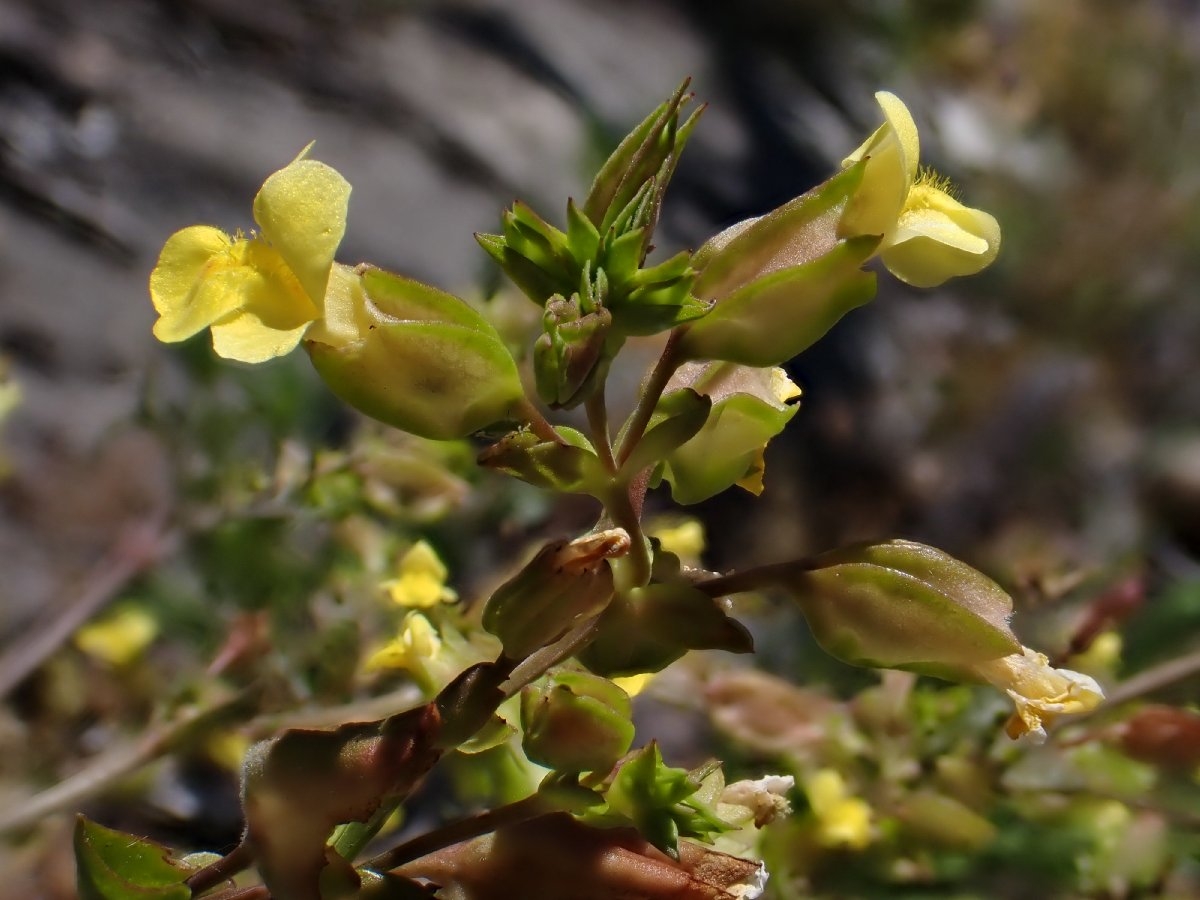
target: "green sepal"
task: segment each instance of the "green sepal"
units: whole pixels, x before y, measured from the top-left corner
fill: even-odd
[[[842,212],[861,181],[865,162],[860,162],[840,172],[818,186],[761,217],[734,225],[709,240],[692,257],[692,265],[701,272],[696,284],[696,295],[713,299],[726,297],[763,275],[811,262],[832,250],[841,236],[838,231]]]
[[[499,638],[509,659],[521,659],[556,640],[578,624],[599,614],[611,600],[613,592],[612,572],[603,555],[590,556],[580,552],[578,543],[559,540],[548,543],[515,575],[493,592],[483,609],[482,624],[485,630]]]
[[[909,541],[892,541],[883,543],[856,545],[818,556],[804,571],[795,570],[782,583],[798,602],[815,638],[828,653],[853,665],[909,670],[957,680],[978,681],[970,666],[1023,651],[1008,623],[1013,601],[1000,586],[975,569],[937,549]]]
[[[659,462],[690,440],[704,427],[712,407],[711,399],[689,389],[675,391],[660,401],[651,424],[621,468],[627,473],[636,473]]]
[[[782,364],[818,341],[845,313],[872,300],[875,292],[875,274],[860,269],[879,243],[878,236],[866,236],[843,241],[823,256],[799,266],[783,269],[757,279],[717,302],[709,314],[688,328],[679,345],[680,354],[688,359],[724,360],[754,367],[767,367]]]
[[[319,374],[340,398],[372,418],[422,437],[443,440],[461,438],[507,418],[525,396],[514,360],[495,329],[475,310],[459,298],[416,281],[379,270],[369,270],[361,274],[361,284],[373,309],[367,312],[372,321],[355,339],[337,347],[317,340],[306,340],[305,346]]]
[[[504,236],[476,233],[475,238],[480,245],[497,263],[514,284],[535,303],[542,306],[552,295],[563,292],[564,286],[559,279],[545,272],[536,264],[508,246]]]
[[[632,280],[639,270],[643,255],[644,229],[639,229],[621,235],[610,241],[606,241],[600,259],[600,265],[607,273],[613,284],[624,284]]]
[[[562,277],[573,268],[568,238],[564,233],[541,218],[527,205],[517,200],[502,216],[506,243],[513,250],[530,260],[552,276]]]
[[[727,614],[713,598],[694,588],[683,579],[678,557],[656,546],[651,584],[615,595],[600,619],[596,637],[578,656],[579,661],[595,674],[612,677],[659,671],[691,649],[718,649],[738,653],[752,652],[753,639],[745,627]]]
[[[523,689],[521,699],[522,747],[531,761],[561,772],[607,772],[628,750],[634,738],[631,699],[621,688],[607,679],[585,672],[564,670],[555,672]]]
[[[511,433],[483,451],[477,459],[480,465],[511,476],[537,487],[561,493],[596,493],[607,482],[608,476],[586,437],[576,430],[559,426],[556,431],[566,443],[546,441],[531,432],[523,430]]]
[[[77,891],[81,900],[190,900],[192,893],[184,882],[194,872],[172,860],[168,849],[151,841],[104,827],[80,815],[76,821],[73,840],[77,869]]]

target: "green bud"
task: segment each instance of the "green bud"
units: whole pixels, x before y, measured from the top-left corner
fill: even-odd
[[[678,558],[658,548],[655,554],[653,580],[650,585],[630,590],[614,597],[602,615],[596,637],[577,657],[592,672],[609,677],[659,671],[691,649],[717,649],[741,653],[753,650],[753,640],[745,627],[727,614],[720,604],[682,579]]]
[[[698,503],[736,484],[757,495],[762,491],[765,447],[770,440],[780,433],[799,408],[791,401],[799,395],[799,390],[781,369],[761,369],[720,362],[684,364],[670,380],[655,415],[669,415],[682,398],[699,392],[711,402],[711,410],[702,428],[689,440],[665,454],[662,477],[671,485],[673,499],[682,504]]]
[[[605,560],[626,554],[630,545],[629,535],[623,529],[612,529],[582,536],[572,541],[560,540],[549,543],[515,576],[496,590],[485,605],[482,620],[483,627],[501,640],[506,655],[511,659],[521,659],[558,639],[577,624],[599,613],[611,599],[613,591],[612,573]]]
[[[593,493],[609,482],[610,476],[600,462],[586,437],[576,430],[566,427],[559,427],[555,430],[565,442],[546,441],[531,432],[522,430],[511,433],[483,451],[477,460],[480,465],[517,478],[537,487],[564,493]]]
[[[339,397],[362,412],[385,423],[423,437],[442,440],[460,438],[509,417],[524,395],[515,363],[493,326],[461,299],[418,282],[376,269],[357,271],[335,265],[326,297],[325,318],[309,331],[305,346],[319,374]]]
[[[539,397],[553,408],[572,408],[585,400],[590,393],[588,387],[604,377],[610,358],[604,353],[612,322],[612,314],[602,306],[589,313],[582,312],[579,295],[573,295],[569,301],[557,294],[547,301],[543,318],[544,333],[536,341],[534,349],[534,370]]]
[[[521,697],[521,716],[524,752],[534,762],[556,770],[607,772],[628,750],[635,735],[631,718],[632,707],[628,694],[609,680],[589,673],[563,671],[524,688]]]
[[[1008,626],[1013,601],[997,584],[978,571],[939,550],[921,544],[900,540],[876,544],[861,544],[822,555],[803,571],[791,570],[782,582],[799,603],[816,639],[828,653],[854,665],[912,670],[959,680],[982,680],[974,669],[979,663],[1021,653],[1022,648]]]

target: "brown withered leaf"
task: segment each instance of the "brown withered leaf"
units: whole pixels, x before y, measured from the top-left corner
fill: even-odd
[[[635,830],[626,828],[597,828],[584,825],[565,814],[552,814],[500,830],[493,834],[445,848],[401,867],[398,872],[406,877],[426,879],[441,886],[438,896],[459,900],[509,900],[513,897],[536,897],[540,900],[727,900],[758,894],[747,886],[761,883],[761,864],[724,854],[690,841],[679,842],[680,861],[674,861],[645,841]]]

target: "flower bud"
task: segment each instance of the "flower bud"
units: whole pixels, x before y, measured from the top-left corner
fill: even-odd
[[[602,610],[613,595],[612,573],[605,560],[628,553],[630,538],[623,529],[609,529],[570,541],[560,540],[549,543],[516,575],[494,592],[485,606],[481,623],[486,630],[500,638],[507,656],[512,659],[521,659],[556,640],[578,623]]]
[[[609,367],[603,353],[612,323],[612,314],[602,306],[589,313],[582,312],[577,294],[568,300],[557,294],[547,301],[543,318],[544,333],[537,339],[534,349],[534,371],[539,397],[553,408],[573,408],[588,397],[587,387],[595,382],[598,375],[601,380]]]
[[[785,585],[800,604],[814,636],[827,652],[854,665],[907,669],[961,679],[968,668],[984,660],[998,659],[1022,649],[1008,625],[1013,603],[1007,593],[981,573],[937,549],[908,541],[891,541],[886,543],[857,545],[821,555],[806,570],[789,574]]]
[[[589,673],[562,671],[523,689],[521,697],[521,716],[524,752],[534,762],[557,770],[606,772],[630,749],[634,735],[634,729],[631,719],[632,706],[628,695],[610,680]]]
[[[325,300],[325,317],[311,328],[304,344],[319,374],[339,397],[362,412],[385,423],[422,437],[442,440],[460,438],[510,416],[515,405],[524,397],[515,363],[495,330],[482,316],[459,298],[415,281],[375,269],[357,270],[335,265]]]
[[[854,546],[822,555],[801,571],[791,570],[781,580],[800,604],[816,639],[828,653],[855,665],[911,670],[959,681],[985,681],[1007,693],[1017,709],[1005,727],[1010,737],[1031,736],[1035,741],[1046,738],[1045,727],[1060,716],[1085,712],[1096,707],[1104,697],[1100,687],[1090,676],[1050,666],[1045,656],[1021,645],[1008,627],[1013,601],[1001,588],[983,574],[937,549],[906,541]]]

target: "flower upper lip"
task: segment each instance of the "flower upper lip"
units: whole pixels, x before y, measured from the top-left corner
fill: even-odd
[[[864,166],[862,181],[842,215],[839,230],[843,237],[871,234],[882,235],[878,253],[887,268],[899,279],[918,287],[933,287],[952,277],[976,273],[990,264],[998,253],[1001,237],[997,219],[984,211],[965,206],[948,193],[948,182],[932,173],[919,170],[919,139],[917,128],[905,104],[892,93],[880,91],[875,96],[884,114],[884,123],[842,163],[844,168],[862,162]]]

